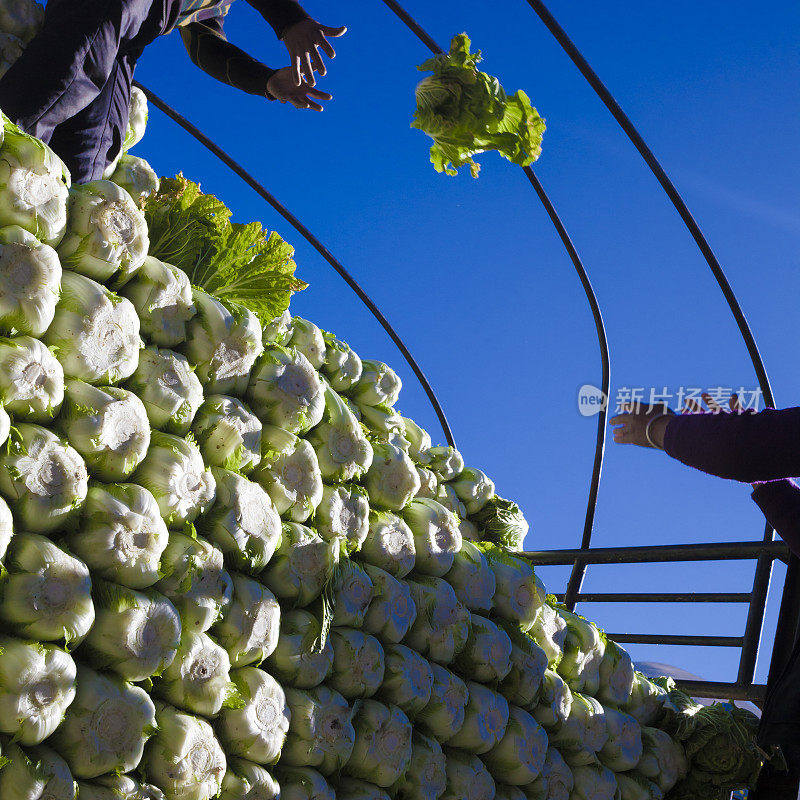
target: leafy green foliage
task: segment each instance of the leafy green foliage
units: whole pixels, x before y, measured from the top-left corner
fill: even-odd
[[[144,209],[150,232],[150,255],[175,266],[187,273],[192,283],[223,301],[241,304],[254,311],[265,325],[287,309],[292,293],[306,288],[307,284],[294,276],[296,265],[292,258],[294,251],[277,233],[264,230],[259,222],[244,224],[230,222],[231,211],[214,196],[201,193],[199,185],[180,176],[162,180],[160,191],[148,198]]]
[[[528,166],[540,156],[545,123],[522,90],[511,96],[507,95],[496,78],[478,70],[476,66],[481,59],[480,51],[470,54],[470,39],[464,32],[453,38],[449,53],[438,55],[424,62],[417,69],[434,73],[421,81],[416,88],[417,108],[412,125],[430,135],[435,140],[430,152],[432,163],[437,171],[456,176],[459,167],[469,165],[472,176],[477,178],[480,167],[472,156],[493,149],[506,159],[521,166]]]

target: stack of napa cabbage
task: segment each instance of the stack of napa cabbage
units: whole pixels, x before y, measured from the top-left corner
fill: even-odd
[[[704,713],[667,682],[654,682],[635,671],[629,655],[587,620],[555,604],[519,550],[528,526],[517,505],[496,496],[493,482],[396,410],[402,383],[386,363],[361,358],[343,341],[287,311],[271,320],[192,285],[185,271],[153,256],[142,201],[159,199],[157,182],[133,177],[122,159],[107,179],[71,187],[69,173],[51,150],[5,121],[0,152],[0,337],[0,684],[0,798],[7,800],[192,800],[325,800],[592,800],[712,797],[752,779],[737,733],[752,723],[737,717],[706,747]],[[132,141],[143,133],[147,104],[137,94]]]

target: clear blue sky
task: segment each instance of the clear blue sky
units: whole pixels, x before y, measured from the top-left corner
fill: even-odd
[[[237,93],[205,76],[188,61],[177,34],[158,41],[144,54],[136,75],[235,156],[312,229],[363,284],[406,340],[439,393],[466,461],[493,476],[500,494],[518,500],[533,526],[526,546],[537,549],[579,546],[593,456],[596,423],[577,414],[577,387],[600,380],[599,354],[590,313],[571,264],[521,171],[492,154],[483,156],[481,178],[439,176],[429,165],[426,136],[409,128],[418,65],[428,53],[379,0],[332,3],[308,0],[307,10],[326,24],[350,26],[322,85],[335,95],[323,114],[301,111]],[[800,289],[800,211],[798,207],[800,119],[799,7],[795,2],[616,3],[552,0],[551,9],[628,112],[687,199],[729,276],[759,342],[780,406],[800,404],[796,327]],[[753,372],[730,314],[704,262],[657,183],[610,116],[524,1],[440,0],[436,4],[407,0],[407,9],[442,43],[464,30],[484,53],[484,66],[510,90],[524,88],[549,124],[537,170],[585,261],[603,310],[612,352],[612,393],[623,386],[756,386]],[[745,540],[762,536],[763,520],[744,487],[692,471],[658,453],[608,444],[593,542],[601,545]],[[227,202],[239,220],[259,219],[297,247],[298,274],[312,285],[291,308],[350,342],[361,355],[386,360],[405,381],[399,407],[441,439],[432,410],[392,343],[341,280],[286,223],[169,120],[153,109],[147,138],[137,149],[163,175],[181,171]],[[600,567],[591,570],[584,588],[595,591],[749,591],[753,564]],[[583,612],[611,631],[741,634],[746,608],[720,606],[581,607]],[[738,655],[730,649],[630,647],[636,658],[676,663],[709,679],[734,680]],[[257,14],[242,1],[234,6],[225,25],[230,39],[273,66],[283,65],[285,53]],[[768,613],[767,654],[784,572],[776,568]],[[541,571],[553,592],[563,589],[563,570]],[[769,660],[760,659],[757,677],[764,680]]]

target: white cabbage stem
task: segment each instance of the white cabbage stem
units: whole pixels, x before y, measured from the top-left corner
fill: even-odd
[[[445,575],[452,567],[456,553],[461,549],[462,541],[457,518],[437,501],[423,498],[413,500],[403,511],[403,518],[411,530],[414,537],[416,557],[415,568],[417,572],[438,577]]]
[[[404,642],[431,660],[446,664],[450,663],[466,644],[469,633],[470,613],[457,599],[451,586],[442,579],[430,576],[418,575],[416,579],[408,582],[417,612],[415,621]]]
[[[282,788],[271,774],[261,766],[245,759],[231,758],[228,761],[228,768],[222,783],[222,792],[218,800],[279,800],[282,794]]]
[[[470,631],[465,646],[457,656],[454,663],[460,672],[474,678],[478,681],[491,684],[503,680],[511,670],[512,643],[507,633],[490,620],[470,612]]]
[[[276,771],[276,776],[280,784],[282,800],[334,800],[337,796],[331,786],[317,770],[309,767],[293,767],[279,766]]]
[[[521,632],[515,633],[510,625],[504,629],[511,635],[512,647],[510,660],[511,664],[511,669],[500,685],[501,693],[518,706],[530,710],[535,706],[539,698],[540,689],[548,663],[546,653],[528,635]]]
[[[161,556],[168,543],[168,532],[154,497],[148,490],[135,484],[95,484],[90,486],[79,526],[75,532],[70,534],[69,541],[73,553],[84,560],[95,575],[134,589],[142,589],[153,585],[160,577],[159,567]]]
[[[126,388],[134,393],[144,404],[151,426],[165,432],[181,436],[188,433],[195,415],[203,401],[203,389],[199,379],[184,356],[167,349],[148,347],[141,351],[137,368],[126,384]]]
[[[428,452],[432,445],[430,434],[411,419],[406,417],[402,417],[404,428],[404,437],[408,443],[408,452],[413,461],[419,466],[424,466],[429,463],[430,457]]]
[[[375,406],[379,405],[394,406],[399,396],[402,384],[400,378],[389,366],[382,362],[373,360],[362,360],[362,373],[357,383],[348,391],[348,395],[358,403],[368,406]]]
[[[121,286],[137,272],[146,257],[149,244],[147,226],[144,216],[126,190],[109,180],[96,180],[80,185],[73,186],[69,193],[67,230],[57,249],[65,268],[101,282],[107,281],[114,275],[117,286]]]
[[[503,781],[508,784],[521,786],[528,785],[538,777],[544,767],[548,745],[548,737],[546,732],[527,711],[511,704],[509,712],[509,719],[505,733],[499,742],[482,758],[494,775],[502,776]]]
[[[12,736],[23,745],[38,744],[51,735],[62,722],[66,710],[75,699],[76,685],[76,665],[72,658],[64,651],[52,645],[27,642],[5,636],[0,636],[0,646],[2,653],[0,660],[0,731]]]
[[[545,652],[548,658],[550,669],[555,669],[563,656],[563,648],[567,633],[565,621],[547,601],[541,608],[528,632]]]
[[[144,458],[150,445],[151,431],[144,404],[132,392],[116,387],[96,387],[79,380],[71,379],[66,382],[64,409],[58,420],[58,425],[65,436],[85,460],[92,475],[104,481],[118,481],[129,477]]]
[[[99,674],[81,664],[78,668],[77,692],[52,740],[52,745],[66,760],[73,774],[78,778],[93,778],[112,771],[126,772],[135,769],[141,759],[145,742],[154,730],[155,710],[152,702],[144,690],[124,682],[118,678]]]
[[[541,797],[545,800],[569,800],[574,786],[574,780],[572,772],[559,751],[555,746],[550,745],[547,750],[545,762],[540,775],[527,789],[528,795],[537,798]]]
[[[109,179],[127,192],[137,206],[141,207],[142,203],[152,194],[158,192],[160,184],[159,178],[151,166],[145,159],[123,153]]]
[[[263,350],[261,327],[255,314],[242,306],[231,304],[226,305],[198,289],[193,289],[193,298],[197,313],[188,324],[185,352],[190,361],[197,366],[197,375],[208,392],[242,395],[247,387],[253,365]]]
[[[326,359],[326,347],[321,330],[314,323],[297,316],[293,316],[288,331],[288,338],[285,344],[294,348],[305,356],[315,369],[320,369]]]
[[[10,502],[17,522],[28,531],[45,533],[60,527],[71,517],[75,515],[85,499],[88,488],[88,476],[85,464],[77,452],[49,430],[36,425],[22,424],[17,426],[15,436],[10,442],[7,454],[0,456],[0,491]]]
[[[493,481],[482,471],[472,468],[464,468],[450,483],[459,499],[463,502],[467,513],[471,515],[476,513],[495,495],[495,486]]]
[[[347,552],[354,552],[359,550],[369,530],[369,504],[366,491],[357,485],[335,486],[323,485],[322,498],[315,511],[313,523],[318,533],[328,541],[340,539],[344,542]]]
[[[217,642],[227,650],[233,667],[260,663],[272,653],[278,645],[280,622],[280,607],[274,595],[260,583],[250,578],[234,573],[232,577],[233,583],[233,598],[224,618],[214,625],[212,633]]]
[[[47,145],[37,139],[9,126],[5,131],[0,154],[0,190],[4,197],[0,217],[0,226],[18,225],[31,233],[40,241],[53,247],[58,245],[65,233],[67,222],[67,200],[71,181],[69,171],[63,163]]]
[[[325,375],[332,388],[338,392],[345,392],[353,386],[361,377],[362,369],[361,359],[346,343],[338,339],[332,334],[323,332],[323,339],[325,343],[325,360],[320,369]]]
[[[500,616],[518,625],[524,630],[529,630],[534,624],[546,597],[546,591],[544,585],[536,575],[530,563],[506,551],[502,548],[491,544],[483,544],[478,546],[486,557],[495,575],[496,589],[493,599],[494,611]]]
[[[419,800],[437,800],[444,792],[446,788],[446,760],[440,744],[434,739],[428,737],[415,730],[412,737],[412,754],[408,769],[398,782],[396,788],[399,797],[419,798]]]
[[[200,532],[222,551],[224,557],[230,565],[251,574],[258,574],[266,567],[281,539],[281,521],[267,492],[258,484],[228,470],[212,467],[212,473],[215,480],[217,493],[214,506],[199,522]]]
[[[385,677],[378,696],[382,701],[396,705],[401,708],[411,720],[430,703],[434,678],[431,663],[410,648],[400,644],[392,644],[385,647]]]
[[[92,782],[78,781],[79,800],[166,800],[162,790],[150,784],[144,784],[127,775],[104,775]]]
[[[325,412],[322,422],[309,433],[308,438],[315,449],[323,478],[329,482],[350,481],[361,477],[371,464],[373,455],[373,450],[359,422],[341,397],[331,387],[325,387]]]
[[[75,783],[66,762],[56,753],[44,745],[23,749],[14,744],[4,748],[3,756],[9,761],[0,769],[0,797],[28,800],[75,800]]]
[[[58,360],[42,342],[28,336],[19,336],[9,339],[0,339],[0,401],[8,412],[14,415],[16,420],[46,423],[59,413],[64,397],[64,371]]]
[[[402,510],[416,494],[420,487],[420,478],[413,463],[406,453],[395,445],[378,443],[373,446],[373,460],[365,479],[365,485],[368,491],[371,506],[396,511]]]
[[[483,553],[470,541],[462,538],[462,547],[455,555],[452,567],[446,575],[446,579],[452,585],[458,599],[470,610],[485,615],[491,610],[496,587],[495,575]]]
[[[59,296],[62,268],[56,252],[51,246],[42,243],[32,234],[15,224],[0,229],[0,331],[8,336],[14,331],[36,337],[42,336],[52,322]]]
[[[569,687],[557,673],[547,669],[543,675],[538,702],[532,710],[533,717],[549,731],[557,731],[569,716],[573,700],[572,692]]]
[[[211,505],[215,496],[215,482],[213,476],[204,464],[199,450],[193,442],[168,434],[153,432],[148,453],[133,475],[133,480],[148,489],[156,499],[163,518],[171,529],[180,529],[188,522],[192,522],[200,513]]]
[[[509,704],[503,696],[480,684],[467,680],[468,699],[465,711],[464,723],[456,734],[447,741],[448,745],[479,754],[484,754],[491,750],[504,736],[509,720]]]
[[[230,659],[226,650],[216,643],[206,633],[186,632],[182,637],[175,657],[158,678],[155,687],[156,693],[174,706],[205,717],[215,717],[236,691],[230,677]]]
[[[304,355],[293,348],[273,345],[265,350],[253,369],[247,392],[247,396],[252,407],[264,423],[274,425],[293,433],[302,433],[312,428],[321,421],[325,406],[325,401],[323,385],[315,369]]]
[[[245,474],[249,473],[261,460],[261,445],[262,423],[245,405],[235,398],[219,395],[208,396],[198,410],[192,425],[192,431],[201,450],[204,460],[208,465],[236,470]]]
[[[385,570],[397,578],[403,578],[414,568],[416,553],[413,533],[407,524],[398,516],[390,512],[370,511],[368,533],[359,550],[360,557],[366,562]]]
[[[430,459],[427,467],[434,472],[444,481],[448,481],[454,479],[464,468],[464,460],[460,453],[456,448],[449,446],[436,446],[429,448],[428,453]]]
[[[264,425],[262,432],[262,460],[251,474],[268,492],[278,513],[296,522],[305,522],[313,513],[322,500],[323,486],[317,457],[311,444],[289,432],[271,425]]]
[[[439,664],[431,663],[433,678],[430,700],[423,709],[419,711],[415,718],[415,725],[442,744],[456,734],[462,727],[465,719],[465,712],[469,694],[466,684],[457,676]]]
[[[312,766],[324,775],[330,775],[341,770],[350,759],[353,752],[355,733],[351,719],[352,712],[346,700],[339,693],[324,686],[311,689],[286,688],[285,692],[291,715],[289,731],[281,756],[282,764],[289,766]]]
[[[265,325],[263,329],[263,339],[266,344],[285,344],[290,334],[292,316],[287,308],[278,316]]]
[[[0,616],[21,638],[45,641],[64,641],[67,645],[80,643],[95,622],[95,611],[91,595],[91,579],[86,564],[70,555],[46,538],[36,534],[18,533],[12,538],[4,563],[6,570],[0,577]]]
[[[364,618],[373,596],[374,588],[371,580],[364,568],[347,558],[341,561],[333,588],[334,596],[334,613],[330,624],[358,628],[362,627]]]
[[[403,711],[396,707],[388,706],[370,699],[361,702],[354,713],[353,724],[355,732],[355,742],[352,756],[344,770],[349,774],[384,787],[391,786],[405,773],[411,760],[412,750],[411,744],[412,726]]]
[[[300,688],[313,688],[322,683],[330,674],[334,660],[334,652],[332,640],[330,636],[323,640],[320,620],[313,614],[304,609],[294,609],[283,614],[280,623],[280,635],[276,647],[268,659],[268,668],[284,685]]]
[[[416,618],[416,606],[412,598],[408,584],[395,578],[387,572],[370,564],[365,564],[364,568],[373,584],[373,596],[363,620],[363,628],[385,642],[398,643],[404,638]]]
[[[144,771],[148,780],[163,789],[168,800],[210,800],[219,794],[226,769],[226,756],[209,723],[165,704],[158,703],[156,719],[158,730],[148,744],[143,763]]]
[[[495,783],[490,773],[477,756],[450,748],[444,748],[446,759],[446,791],[441,795],[440,800],[492,800],[495,796]]]
[[[244,667],[232,671],[231,676],[244,703],[242,708],[222,708],[216,728],[227,752],[263,765],[273,764],[278,760],[290,723],[290,712],[283,689],[273,677],[264,671],[254,667]]]
[[[231,576],[224,570],[222,552],[205,540],[173,532],[162,557],[161,569],[164,576],[155,587],[173,602],[179,613],[184,631],[207,631],[224,613],[232,602],[233,586]]]
[[[342,627],[333,627],[329,635],[333,650],[333,667],[327,683],[348,699],[369,697],[375,694],[384,682],[384,650],[376,638],[355,629]]]
[[[123,150],[126,152],[141,141],[145,134],[149,113],[147,98],[143,91],[138,86],[132,86],[131,89],[129,109],[128,124],[125,138],[123,144]]]
[[[103,669],[111,669],[126,680],[140,681],[161,673],[174,659],[181,635],[181,623],[177,610],[164,596],[151,589],[138,591],[105,581],[95,581],[93,592],[97,609],[97,619],[84,644],[83,651],[92,664]]]
[[[0,499],[0,562],[3,561],[13,534],[13,516],[10,509],[4,500]]]
[[[132,302],[141,321],[141,330],[144,337],[156,345],[164,347],[176,347],[186,339],[186,325],[196,312],[188,275],[178,268],[148,256],[135,276],[122,290],[122,295]]]
[[[338,562],[340,549],[337,541],[325,542],[314,529],[297,523],[283,523],[281,539],[266,569],[261,575],[261,579],[278,598],[302,607],[307,605],[319,596]]]
[[[139,319],[132,304],[127,300],[114,294],[92,279],[65,270],[62,276],[62,290],[53,321],[43,338],[44,343],[54,348],[67,376],[77,378],[93,384],[113,384],[132,376],[138,363],[141,340],[139,336]]]

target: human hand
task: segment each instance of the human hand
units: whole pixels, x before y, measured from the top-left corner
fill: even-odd
[[[621,409],[623,413],[616,415],[609,420],[609,424],[616,425],[613,432],[613,438],[616,443],[635,444],[642,447],[663,449],[664,432],[667,424],[674,413],[665,403],[646,405],[636,403],[634,404],[622,404]]]
[[[343,26],[338,28],[326,26],[311,19],[304,19],[289,27],[284,33],[282,40],[289,54],[293,79],[296,86],[300,86],[303,78],[311,86],[315,85],[314,70],[324,77],[327,71],[319,51],[320,47],[331,58],[335,57],[335,51],[326,37],[338,38],[346,32],[347,28]]]
[[[282,103],[291,103],[295,108],[304,109],[313,109],[319,111],[323,110],[322,105],[314,100],[332,100],[332,95],[314,88],[304,81],[297,86],[294,81],[291,67],[284,67],[273,74],[269,79],[266,86],[267,92]]]
[[[728,406],[731,412],[726,412],[720,404],[707,393],[703,393],[701,396],[706,405],[708,410],[704,409],[702,403],[695,398],[687,398],[681,413],[712,413],[716,414],[723,413],[745,413],[739,398],[736,394],[731,395],[728,401]]]

